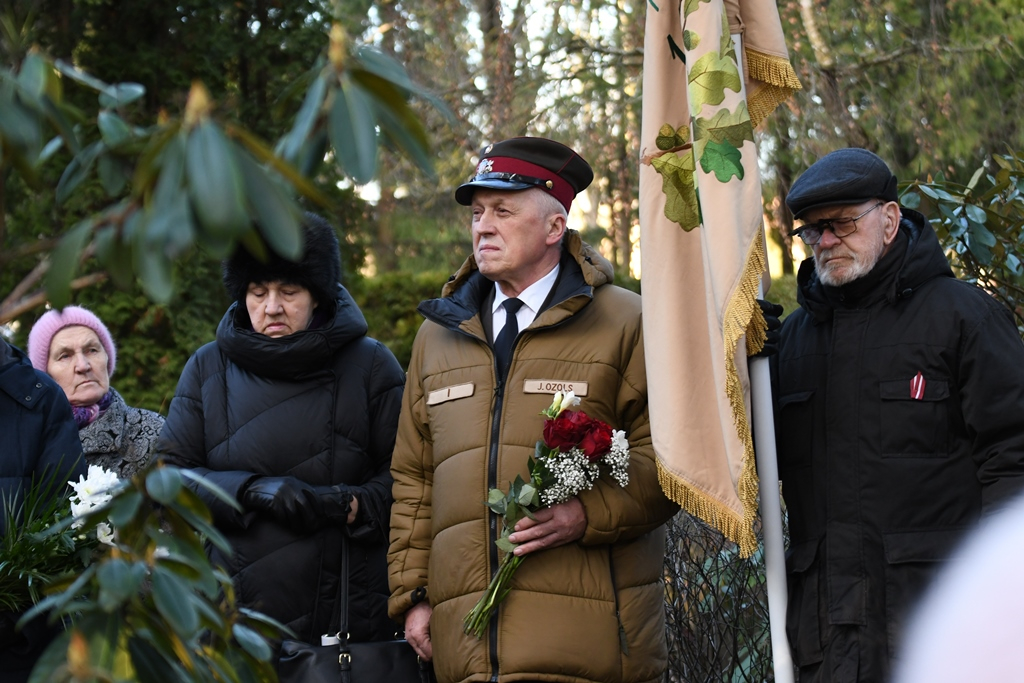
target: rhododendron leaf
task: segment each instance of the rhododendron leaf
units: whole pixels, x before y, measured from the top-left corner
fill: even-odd
[[[109,520],[113,523],[115,527],[121,527],[127,525],[135,514],[142,501],[142,494],[136,490],[131,490],[115,498],[109,512]]]

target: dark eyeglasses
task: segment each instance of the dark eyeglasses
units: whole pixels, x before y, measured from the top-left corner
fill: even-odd
[[[852,234],[857,230],[856,221],[862,218],[875,209],[882,205],[886,202],[879,202],[855,217],[823,220],[812,223],[806,223],[792,234],[798,236],[808,245],[814,245],[819,242],[825,230],[831,230],[836,238],[843,238]]]

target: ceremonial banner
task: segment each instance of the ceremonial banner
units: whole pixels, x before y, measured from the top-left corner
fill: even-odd
[[[641,257],[644,331],[652,430],[661,484],[668,496],[739,544],[742,555],[748,556],[757,548],[752,526],[757,510],[757,480],[750,427],[749,383],[746,356],[764,343],[764,321],[754,300],[767,270],[763,238],[761,191],[753,127],[800,85],[791,65],[773,0],[648,0],[645,43],[640,180]]]

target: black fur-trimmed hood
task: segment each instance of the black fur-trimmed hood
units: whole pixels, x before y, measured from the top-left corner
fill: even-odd
[[[319,304],[328,305],[334,301],[341,276],[339,243],[333,228],[323,217],[307,211],[303,218],[303,254],[299,261],[290,261],[269,249],[268,261],[264,262],[254,256],[241,244],[222,265],[223,282],[228,294],[236,301],[244,301],[249,284],[278,281],[301,285],[310,291]]]

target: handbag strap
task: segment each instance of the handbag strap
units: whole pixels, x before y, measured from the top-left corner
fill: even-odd
[[[339,632],[338,637],[344,642],[348,640],[349,636],[349,597],[350,593],[349,586],[349,561],[350,557],[347,534],[343,530],[341,548],[342,552],[341,565],[338,607],[340,617],[339,620]]]

